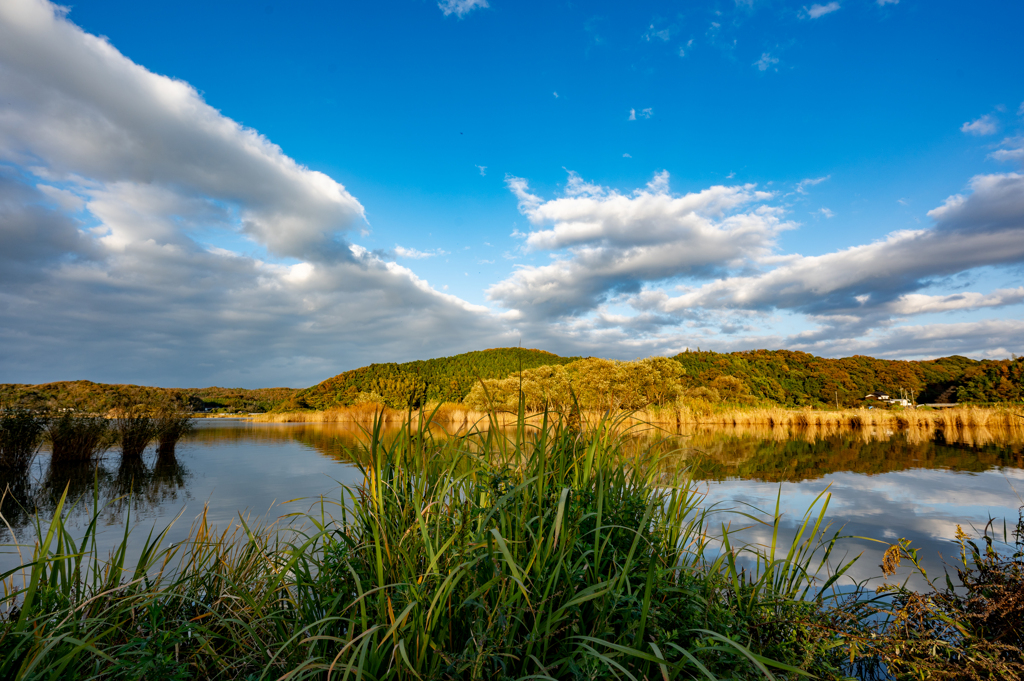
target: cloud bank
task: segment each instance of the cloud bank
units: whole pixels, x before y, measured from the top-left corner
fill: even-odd
[[[912,334],[935,340],[934,356],[951,338],[934,327],[899,327],[909,316],[995,309],[1024,302],[1024,286],[984,292],[928,293],[956,275],[982,268],[1004,268],[1024,264],[1024,176],[1014,172],[973,177],[965,195],[954,195],[928,213],[934,224],[928,229],[894,232],[875,242],[814,256],[777,253],[777,237],[782,231],[798,227],[774,193],[757,189],[754,185],[718,186],[685,195],[671,194],[668,174],[662,171],[644,188],[627,195],[588,182],[571,172],[563,197],[545,200],[531,192],[525,178],[508,177],[507,184],[533,228],[525,237],[526,252],[550,252],[551,264],[520,266],[511,276],[488,289],[489,299],[509,309],[513,318],[535,324],[556,320],[567,333],[593,333],[671,345],[673,340],[716,337],[719,347],[799,347],[832,355],[856,348],[856,352],[892,352],[896,338],[920,352],[922,344]],[[756,334],[780,314],[797,315],[817,328],[786,335]],[[1010,322],[994,347],[1012,346],[1008,336],[1024,326]],[[800,182],[800,192],[825,179]],[[718,329],[714,335],[700,329]]]
[[[153,73],[127,59],[105,40],[84,32],[65,18],[63,9],[39,0],[11,0],[0,5],[0,192],[0,324],[4,355],[0,365],[6,380],[47,380],[101,376],[108,380],[138,380],[141,375],[172,385],[212,382],[309,384],[346,365],[474,347],[500,337],[484,310],[432,289],[412,272],[348,242],[347,233],[367,228],[362,204],[329,176],[301,166],[256,131],[244,127],[209,106],[189,84]],[[459,328],[463,347],[453,347],[449,328]],[[30,371],[45,356],[47,369]]]
[[[63,10],[42,0],[9,0],[0,5],[0,348],[0,381],[32,382],[80,378],[173,385],[308,385],[346,368],[377,361],[397,361],[519,343],[565,353],[631,358],[698,346],[726,351],[762,347],[789,347],[828,355],[933,356],[954,353],[996,357],[1019,351],[1024,324],[1010,309],[1024,304],[1024,175],[1014,171],[979,175],[926,215],[929,225],[832,252],[804,255],[781,250],[782,234],[802,227],[793,216],[813,214],[819,224],[834,213],[808,201],[827,176],[803,179],[789,194],[753,184],[723,184],[677,194],[666,171],[631,192],[600,185],[571,172],[560,196],[543,198],[524,177],[506,175],[506,186],[529,227],[516,254],[524,260],[486,290],[490,309],[437,290],[401,262],[428,267],[429,257],[449,252],[395,246],[393,253],[370,251],[354,242],[369,226],[362,203],[333,178],[300,165],[265,137],[210,107],[190,84],[153,73],[68,21]],[[1022,161],[1019,135],[988,147],[995,162]],[[459,17],[486,2],[453,0],[440,5]],[[986,134],[984,117],[965,125],[965,132]],[[765,52],[757,66],[765,71],[779,62]],[[633,120],[651,117],[650,108],[629,111]],[[995,285],[979,286],[977,272],[986,272]],[[1005,319],[985,318],[998,309]]]

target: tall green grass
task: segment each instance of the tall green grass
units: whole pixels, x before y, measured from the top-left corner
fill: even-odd
[[[435,441],[424,419],[388,440],[378,419],[353,455],[365,475],[363,484],[270,526],[240,517],[235,526],[218,531],[200,516],[185,541],[165,547],[167,529],[130,541],[126,524],[123,540],[109,557],[98,552],[99,494],[58,498],[50,523],[36,522],[37,539],[24,567],[5,575],[0,612],[0,678],[335,679],[515,679],[840,678],[850,670],[850,654],[879,660],[878,647],[849,645],[865,639],[877,612],[830,589],[849,564],[831,572],[823,567],[838,539],[824,521],[828,497],[820,497],[791,536],[783,537],[779,514],[725,516],[703,505],[689,478],[625,448],[621,425],[606,420],[585,434],[545,422],[531,430],[522,423],[508,436],[496,428]],[[724,518],[766,525],[772,537],[767,546],[739,545]],[[92,503],[87,528],[77,538],[70,530],[68,505]],[[132,546],[141,556],[130,565]]]

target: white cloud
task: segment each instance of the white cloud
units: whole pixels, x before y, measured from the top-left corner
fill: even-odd
[[[813,4],[810,8],[804,7],[804,11],[807,17],[814,19],[839,10],[840,8],[840,2],[834,1],[824,5],[818,4]]]
[[[831,218],[835,216],[835,213],[826,207],[821,207],[818,212],[826,218]]]
[[[678,56],[681,57],[685,57],[686,53],[685,48],[680,47],[678,52]]]
[[[479,8],[489,8],[488,0],[441,0],[438,4],[438,6],[446,17],[453,14],[460,18],[474,9]]]
[[[439,248],[428,251],[422,251],[415,249],[401,247],[403,246],[396,245],[395,252],[398,257],[412,259],[423,259],[448,254],[448,252]]]
[[[985,115],[971,122],[966,122],[961,126],[960,130],[965,133],[977,136],[983,136],[993,134],[998,131],[998,122],[990,115]]]
[[[973,292],[969,292],[946,295],[909,294],[902,296],[892,304],[891,309],[894,314],[901,315],[909,315],[950,311],[955,310],[974,310],[986,307],[996,307],[1017,304],[1024,302],[1024,287],[1019,287],[1015,289],[1000,289],[986,295]]]
[[[659,310],[670,312],[698,308],[730,308],[751,310],[790,309],[816,315],[863,314],[865,305],[859,296],[870,295],[871,309],[889,314],[889,302],[923,287],[932,280],[978,267],[1024,263],[1024,175],[1011,174],[974,177],[971,183],[972,192],[968,197],[954,196],[927,214],[937,222],[933,229],[895,232],[883,240],[818,256],[791,256],[784,258],[778,266],[762,274],[722,278],[673,298],[665,297],[655,301]]]
[[[410,271],[346,240],[346,234],[366,228],[363,206],[341,184],[294,161],[268,139],[215,111],[189,84],[158,75],[130,61],[105,40],[84,32],[65,18],[65,11],[41,0],[9,0],[0,4],[0,92],[6,93],[0,114],[0,309],[0,372],[12,380],[37,381],[76,377],[169,384],[309,384],[346,367],[376,360],[417,357],[453,342],[467,349],[501,342],[501,330],[485,310],[435,290]],[[459,327],[458,340],[447,332]]]
[[[762,72],[767,70],[774,65],[779,63],[779,59],[771,56],[771,54],[766,52],[761,55],[760,59],[753,64]]]
[[[876,0],[877,5],[882,6],[886,5],[887,4],[898,4],[900,0]]]
[[[479,165],[474,166],[477,167],[481,176],[486,176],[486,172],[487,166]]]
[[[807,194],[807,187],[815,186],[830,179],[831,175],[827,175],[819,178],[810,178],[804,179],[797,183],[796,188],[796,192],[803,194]]]
[[[555,92],[554,90],[553,95],[556,98],[560,97],[559,96],[556,90]]]
[[[525,245],[528,250],[566,252],[549,265],[520,267],[511,277],[487,289],[489,298],[530,317],[569,315],[590,310],[615,292],[636,291],[642,282],[685,276],[709,276],[729,268],[734,262],[769,254],[778,232],[791,226],[780,218],[777,211],[765,206],[752,206],[773,196],[751,185],[713,187],[698,193],[677,196],[670,194],[668,172],[657,173],[646,187],[627,194],[586,182],[571,172],[564,197],[545,201],[530,193],[527,182],[519,178],[508,178],[509,189],[518,197],[521,210],[537,228],[528,233]]]
[[[632,157],[629,153],[625,153],[621,156],[623,156],[623,158],[632,158]]]
[[[990,153],[987,157],[1000,161],[1019,161],[1024,162],[1024,135],[1013,137],[1007,137],[999,143],[1000,148]]]
[[[634,121],[638,119],[638,117],[642,119],[650,119],[653,115],[653,109],[650,107],[642,109],[638,114],[635,109],[631,108],[629,112],[628,121]]]
[[[1024,116],[1024,103],[1023,101],[1018,109],[1017,114],[1019,116]]]

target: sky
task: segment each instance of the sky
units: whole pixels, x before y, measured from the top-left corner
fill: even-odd
[[[985,359],[1024,354],[1024,77],[1024,4],[1015,1],[849,0],[805,4],[772,0],[689,2],[575,2],[511,0],[381,0],[377,2],[163,2],[0,0],[0,382],[36,383],[80,379],[168,386],[305,387],[346,369],[519,344],[563,354],[628,359],[699,349],[721,351],[786,348],[821,355],[924,359],[956,354]]]

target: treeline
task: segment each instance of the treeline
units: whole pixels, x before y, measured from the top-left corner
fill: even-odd
[[[287,403],[298,390],[287,388],[242,389],[212,387],[200,389],[180,389],[118,384],[103,384],[84,381],[66,381],[35,385],[23,384],[0,384],[0,407],[13,407],[38,411],[65,409],[89,413],[104,413],[117,405],[126,403],[139,404],[173,403],[191,411],[222,410],[237,412],[264,412],[273,410]]]
[[[1024,357],[1007,360],[978,360],[957,356],[921,361],[886,360],[863,356],[835,359],[824,358],[801,352],[784,350],[755,350],[727,354],[711,352],[686,352],[672,357],[685,368],[687,388],[708,385],[719,376],[734,376],[743,380],[755,398],[786,406],[813,406],[839,403],[841,407],[854,407],[863,403],[865,395],[883,390],[894,397],[904,396],[918,403],[951,402],[1002,402],[1022,399],[1021,380],[1024,370]]]
[[[776,405],[788,407],[823,406],[860,407],[869,393],[883,392],[919,403],[1002,402],[1024,400],[1024,358],[978,361],[960,355],[925,361],[884,360],[865,356],[831,359],[789,350],[759,350],[731,353],[685,352],[673,357],[627,362],[590,358],[562,357],[538,350],[505,348],[402,364],[375,364],[341,374],[296,395],[289,407],[323,409],[372,401],[399,409],[440,402],[460,402],[477,409],[491,408],[515,412],[521,390],[528,409],[568,406],[574,398],[581,408],[637,408],[669,404],[681,399],[689,402]]]
[[[349,406],[363,402],[377,402],[396,409],[417,408],[431,402],[462,402],[480,379],[496,379],[505,378],[519,371],[544,366],[559,366],[581,359],[577,357],[563,357],[541,350],[521,348],[501,348],[470,352],[453,356],[398,364],[394,363],[376,364],[342,373],[295,395],[290,405],[294,408],[325,409],[338,406]]]
[[[417,408],[436,403],[463,403],[473,407],[516,411],[521,387],[528,409],[568,405],[574,397],[581,408],[638,408],[668,404],[680,399],[705,403],[756,404],[795,407],[832,405],[846,408],[864,405],[866,394],[881,391],[919,403],[1004,403],[1024,400],[1024,357],[1002,360],[978,360],[957,356],[921,361],[884,360],[865,356],[831,359],[791,350],[757,350],[731,353],[685,352],[673,357],[623,362],[595,358],[563,357],[538,349],[500,348],[413,362],[375,364],[341,373],[307,389],[271,388],[250,390],[225,388],[175,389],[69,381],[38,385],[0,384],[0,405],[36,409],[69,408],[96,414],[126,400],[144,404],[169,399],[196,411],[259,412],[328,409],[364,403],[382,404],[395,409]]]

